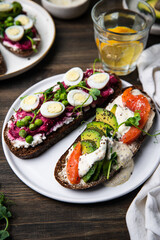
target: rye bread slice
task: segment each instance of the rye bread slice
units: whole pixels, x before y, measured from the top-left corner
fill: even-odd
[[[67,162],[67,158],[66,158],[69,152],[70,147],[74,144],[72,142],[72,144],[69,148],[61,157],[58,161],[55,168],[54,173],[55,178],[62,186],[70,189],[79,190],[85,189],[97,186],[98,185],[107,181],[108,181],[106,177],[102,175],[97,181],[85,183],[82,179],[79,184],[73,184],[75,185],[70,184],[67,178],[65,170]],[[154,120],[155,114],[155,106],[153,102],[149,97],[140,87],[136,86],[130,86],[134,89],[138,89],[139,90],[149,98],[150,100],[151,109],[149,119],[148,121],[151,122],[143,129],[148,132],[152,125]],[[136,154],[140,147],[146,136],[142,133],[136,141],[131,144],[128,145],[133,154],[133,156]],[[112,169],[110,174],[110,178],[111,178],[121,170],[121,166],[117,169]],[[76,142],[80,141],[80,136],[74,141]],[[112,99],[112,101],[117,97],[116,95],[116,97]],[[123,90],[128,89],[126,88],[122,90],[125,91]]]
[[[34,52],[34,50],[32,49],[25,49],[27,50],[21,49],[14,49],[13,47],[7,46],[3,43],[3,39],[1,38],[0,37],[0,41],[3,46],[8,50],[17,56],[26,58],[27,57],[31,56]],[[36,37],[34,37],[40,40],[36,41],[35,40],[35,44],[37,50],[39,46],[41,41],[40,35],[36,29]]]
[[[0,51],[0,75],[2,75],[6,73],[7,69],[4,59]]]
[[[44,141],[38,145],[34,147],[30,146],[27,148],[22,147],[20,148],[16,148],[14,147],[12,142],[9,140],[8,136],[8,132],[9,128],[7,123],[4,130],[4,139],[10,150],[13,154],[20,158],[25,159],[29,159],[37,157],[40,155],[52,146],[58,142],[74,130],[80,125],[82,121],[85,121],[91,117],[95,115],[96,108],[92,108],[86,112],[82,112],[84,113],[76,119],[70,123],[59,128],[54,132],[50,133]],[[113,98],[121,93],[122,85],[122,84],[120,80],[116,75],[116,77],[118,81],[114,89],[114,93],[108,97],[101,107],[106,106],[107,103]],[[13,120],[13,116],[12,116],[10,120]]]

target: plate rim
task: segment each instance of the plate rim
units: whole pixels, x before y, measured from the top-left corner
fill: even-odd
[[[104,202],[119,198],[120,197],[124,196],[137,188],[145,182],[152,174],[155,170],[159,163],[160,159],[155,163],[154,168],[152,168],[150,172],[145,176],[142,181],[139,182],[139,184],[134,186],[127,190],[123,191],[116,196],[111,197],[108,199],[104,197],[102,198],[95,197],[92,199],[85,198],[78,200],[76,199],[78,198],[68,198],[68,197],[61,194],[57,196],[57,195],[58,194],[54,195],[48,191],[43,191],[43,188],[39,188],[28,179],[24,177],[22,173],[18,171],[14,165],[15,160],[13,160],[11,156],[10,158],[10,153],[14,157],[15,157],[10,151],[7,146],[5,142],[3,133],[6,124],[10,118],[10,114],[12,115],[13,110],[13,106],[18,103],[20,97],[25,95],[28,91],[30,91],[38,85],[44,84],[49,82],[50,81],[54,82],[54,77],[56,81],[56,78],[63,77],[64,74],[58,74],[51,77],[44,79],[37,83],[33,85],[22,93],[13,103],[9,109],[4,120],[2,130],[2,145],[5,157],[10,167],[15,175],[27,186],[38,193],[46,197],[63,202],[69,203],[80,204],[89,204],[93,203]],[[126,85],[123,87],[131,86],[131,84],[121,79],[122,83],[122,85]],[[160,120],[160,116],[157,112],[158,118]],[[75,190],[66,189],[70,191],[74,191]],[[53,181],[56,181],[54,177],[53,176]],[[29,161],[32,160],[31,158]],[[54,168],[53,171],[54,173]],[[60,186],[63,188],[61,185]]]
[[[35,10],[37,5],[39,7],[40,7],[43,12],[47,15],[50,20],[52,24],[53,33],[54,33],[52,40],[50,44],[47,48],[45,52],[43,52],[43,53],[38,59],[34,59],[36,60],[31,64],[29,64],[25,67],[23,67],[16,71],[0,75],[0,81],[3,81],[9,79],[9,78],[17,76],[27,71],[32,68],[40,62],[47,54],[51,48],[55,40],[56,34],[56,30],[55,23],[53,19],[46,9],[41,6],[41,5],[37,3],[32,1],[33,0],[16,0],[19,1],[23,4],[24,1],[27,4],[35,5]],[[14,54],[8,51],[8,54],[12,54],[12,55]],[[3,55],[4,60],[5,62],[5,58]]]

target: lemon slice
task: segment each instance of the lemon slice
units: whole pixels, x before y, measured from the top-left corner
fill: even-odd
[[[131,65],[136,62],[136,61],[143,50],[143,43],[142,43],[138,41],[132,41],[133,37],[132,35],[127,37],[128,41],[126,41],[108,40],[107,42],[102,42],[100,43],[99,39],[96,39],[96,44],[99,49],[102,60],[109,66],[112,67],[124,67],[128,65]],[[136,33],[136,31],[130,28],[121,26],[117,26],[117,27],[107,29],[109,30],[116,33]],[[109,38],[110,34],[108,34]]]
[[[113,41],[111,40],[107,42],[109,43],[102,43],[101,46],[101,51],[100,49],[101,56],[104,62],[108,65],[112,67],[123,67],[127,65],[131,65],[137,60],[143,49],[143,44],[137,41],[125,43],[121,42]]]

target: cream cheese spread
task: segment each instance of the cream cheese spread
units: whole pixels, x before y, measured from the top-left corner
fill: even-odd
[[[118,97],[111,103],[105,108],[110,111],[115,104],[117,105],[116,109],[115,114],[118,124],[118,125],[122,123],[123,122],[124,122],[129,118],[134,116],[134,112],[132,111],[128,108],[123,105],[122,99],[122,95],[121,95]],[[128,132],[130,128],[129,126],[125,126],[125,124],[123,124],[123,125],[119,127],[118,132],[122,137],[126,132]]]
[[[103,160],[106,154],[107,146],[107,139],[109,139],[104,136],[103,135],[100,141],[100,147],[98,149],[91,153],[87,154],[81,155],[79,159],[79,167],[78,165],[79,176],[82,177],[86,174],[93,165],[94,163],[98,161]]]
[[[17,139],[13,140],[12,141],[13,146],[17,148],[22,148],[20,147],[28,148],[30,146],[34,147],[35,146],[39,144],[45,140],[46,138],[47,137],[43,134],[37,134],[33,136],[33,140],[31,144],[27,143],[26,141],[22,141]]]

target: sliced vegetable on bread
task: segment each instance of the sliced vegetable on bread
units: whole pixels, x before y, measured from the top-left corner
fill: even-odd
[[[57,83],[50,88],[21,98],[19,109],[16,109],[13,115],[6,126],[4,132],[4,138],[9,148],[17,157],[27,159],[37,157],[68,134],[79,126],[81,122],[86,120],[90,117],[95,115],[96,107],[105,106],[112,98],[121,92],[121,82],[119,78],[112,74],[106,73],[100,69],[99,70],[87,69],[84,73],[81,68],[77,67],[71,69],[64,74],[60,82]],[[91,147],[95,150],[95,143],[92,141],[85,143],[85,139],[82,144],[82,148],[86,148]],[[91,87],[89,80],[92,76],[92,85]]]
[[[118,185],[128,180],[133,170],[134,165],[133,158],[140,147],[144,138],[153,124],[155,113],[155,106],[151,99],[141,90],[133,86],[124,89],[123,93],[118,96],[104,108],[97,108],[95,120],[87,124],[86,128],[67,151],[63,155],[57,162],[54,173],[56,180],[64,187],[72,189],[86,189],[97,185],[101,183],[106,183],[109,185],[110,180],[114,186],[114,184]],[[128,169],[127,175],[116,178],[121,174],[123,169]]]
[[[40,36],[34,24],[35,20],[26,13],[23,9],[22,5],[18,2],[14,2],[8,3],[7,1],[4,1],[0,2],[0,41],[3,46],[16,55],[22,57],[27,57],[34,53],[35,52],[37,52],[38,47],[41,40]]]

